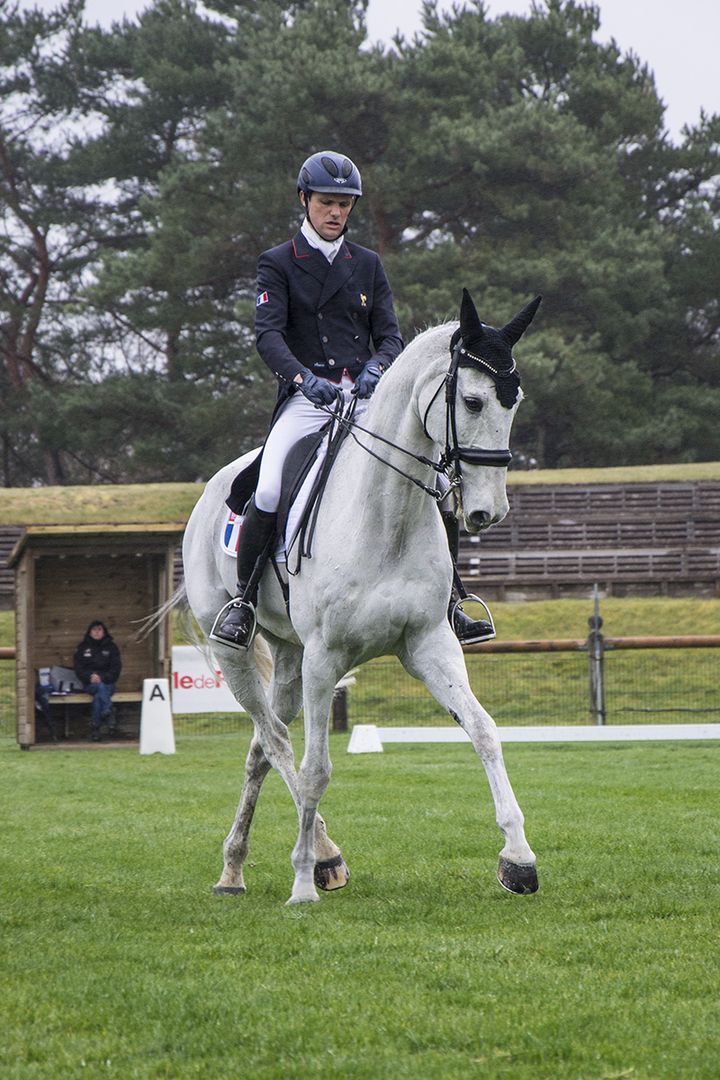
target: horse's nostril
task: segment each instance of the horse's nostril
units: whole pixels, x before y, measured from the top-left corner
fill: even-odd
[[[475,527],[479,529],[487,528],[492,522],[491,515],[485,511],[474,511],[469,516],[470,523]]]

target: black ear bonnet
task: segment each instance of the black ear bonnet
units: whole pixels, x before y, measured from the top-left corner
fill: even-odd
[[[486,371],[494,380],[498,399],[503,407],[510,409],[517,400],[520,381],[512,351],[514,345],[530,324],[541,302],[540,295],[532,301],[502,329],[497,329],[481,322],[467,288],[463,290],[459,328],[453,333],[450,344],[450,352],[458,367],[467,366]]]

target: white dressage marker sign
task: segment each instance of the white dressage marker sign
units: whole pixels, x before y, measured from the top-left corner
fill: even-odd
[[[720,738],[720,724],[646,724],[642,725],[603,725],[516,727],[497,727],[501,742],[561,742],[657,740],[700,740]],[[353,753],[382,752],[384,743],[469,742],[469,736],[459,727],[384,727],[373,725],[354,725],[346,752]]]
[[[140,729],[140,742],[139,751],[141,755],[154,753],[175,754],[174,734],[170,698],[169,681],[165,679],[144,679],[143,684],[143,696]]]

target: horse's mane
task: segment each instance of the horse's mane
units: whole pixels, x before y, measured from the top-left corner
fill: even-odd
[[[398,391],[400,387],[408,383],[414,383],[420,373],[426,371],[427,365],[435,361],[441,361],[446,367],[449,362],[449,345],[452,334],[459,324],[454,320],[429,327],[415,336],[406,346],[382,378],[370,404],[374,405],[376,399],[382,401],[386,395]]]
[[[433,355],[442,356],[449,355],[449,346],[452,335],[459,325],[458,321],[454,320],[430,326],[416,335],[405,347],[392,366],[409,362],[416,363],[422,358],[423,354],[430,354],[431,350]],[[437,339],[442,336],[446,336],[446,347],[438,352],[439,343]]]

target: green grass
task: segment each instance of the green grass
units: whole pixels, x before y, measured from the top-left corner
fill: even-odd
[[[172,483],[168,484],[105,485],[0,489],[0,521],[4,524],[67,524],[109,522],[185,522],[204,487],[201,483]],[[720,462],[624,466],[608,468],[524,471],[508,472],[509,485],[640,483],[704,481],[720,479]]]
[[[688,598],[610,598],[601,600],[600,611],[604,621],[602,629],[606,636],[630,636],[699,635],[720,633],[720,599]],[[492,610],[497,626],[499,640],[533,640],[551,638],[585,638],[588,630],[588,619],[593,613],[592,601],[583,599],[564,599],[551,601],[536,601],[521,603],[492,603]],[[0,646],[14,646],[14,612],[0,610]],[[176,632],[175,643],[180,644],[185,640]]]
[[[322,805],[331,833],[342,847],[353,874],[349,887],[311,907],[285,908],[292,881],[289,859],[297,818],[279,778],[270,776],[258,810],[247,876],[249,892],[244,898],[215,898],[208,890],[220,871],[222,839],[234,815],[247,736],[180,739],[176,756],[141,758],[136,751],[24,753],[0,741],[0,798],[6,840],[0,858],[2,1028],[0,1073],[9,1078],[79,1077],[172,1078],[223,1076],[303,1080],[324,1074],[350,1078],[584,1078],[715,1079],[720,1052],[715,985],[720,961],[716,914],[720,901],[717,773],[718,746],[709,744],[507,747],[506,761],[541,868],[540,894],[513,898],[493,883],[500,838],[482,771],[468,746],[391,747],[382,755],[346,755],[346,737],[332,737],[334,776]]]
[[[508,471],[508,484],[597,484],[620,483],[657,483],[703,481],[716,480],[720,479],[720,462],[705,462],[701,463],[644,465],[629,465],[601,468],[576,468],[529,471]]]
[[[185,522],[202,492],[203,484],[176,483],[170,484],[102,485],[5,489],[0,489],[0,521],[7,525],[52,524],[76,524],[146,522]]]

